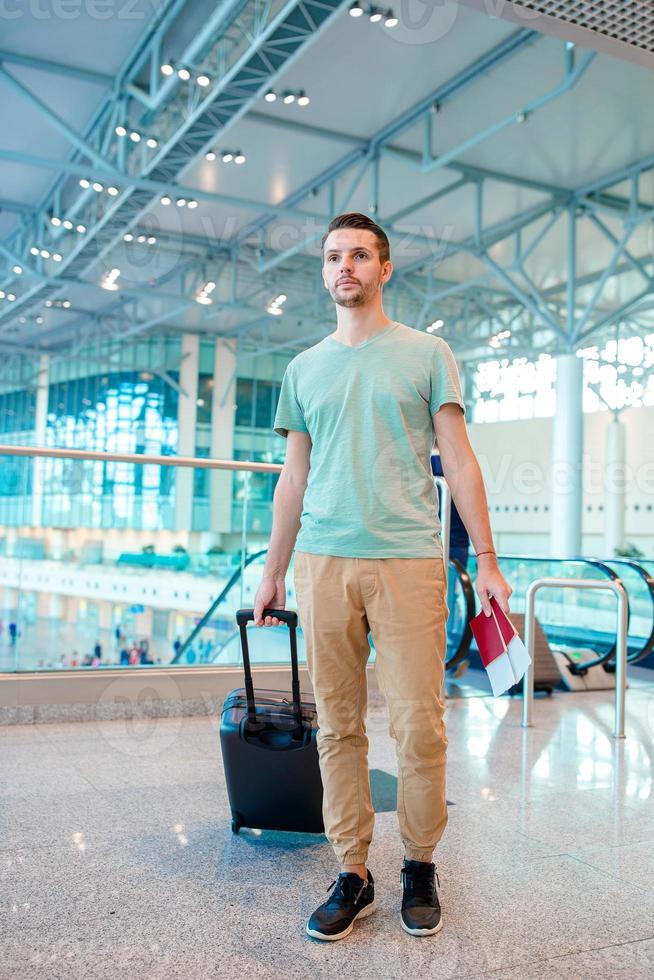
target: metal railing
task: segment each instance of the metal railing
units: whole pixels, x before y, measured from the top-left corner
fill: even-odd
[[[449,568],[449,547],[451,516],[451,491],[444,477],[440,476],[434,476],[434,480],[438,487],[439,493],[441,532],[441,536],[446,583],[448,578]]]
[[[549,577],[536,580],[529,585],[526,594],[525,619],[525,645],[532,661],[523,678],[523,704],[522,727],[532,726],[534,692],[535,602],[537,592],[545,588],[590,589],[614,592],[617,598],[616,657],[615,688],[614,738],[624,738],[627,644],[628,603],[626,590],[620,581],[601,581],[590,579],[573,579]]]
[[[0,444],[0,455],[28,457],[37,457],[129,463],[139,465],[182,466],[196,469],[241,470],[278,473],[282,471],[282,464],[248,461],[221,460],[205,458],[170,455],[156,455],[106,452],[87,450],[77,450],[68,448],[36,447],[17,445]]]

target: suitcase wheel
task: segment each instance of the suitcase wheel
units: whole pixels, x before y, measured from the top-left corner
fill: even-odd
[[[241,828],[241,824],[238,819],[238,817],[232,816],[231,828],[233,833],[238,834]]]

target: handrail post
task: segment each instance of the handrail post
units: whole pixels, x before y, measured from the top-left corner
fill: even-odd
[[[626,671],[627,665],[627,634],[628,612],[628,600],[626,591],[621,582],[611,582],[618,599],[618,631],[616,647],[615,698],[614,729],[614,738],[625,738]]]
[[[525,673],[523,680],[523,700],[522,727],[533,727],[533,708],[535,675],[534,674],[535,622],[535,596],[540,583],[536,581],[529,584],[526,595],[525,618],[524,622],[525,646],[531,661]]]
[[[448,581],[449,565],[449,551],[451,516],[451,491],[444,477],[440,476],[434,476],[434,480],[438,487],[439,492],[441,535],[442,548],[446,582]]]
[[[538,591],[543,588],[587,589],[614,592],[617,600],[615,693],[614,721],[613,738],[625,738],[625,713],[626,691],[628,602],[626,590],[620,581],[605,582],[590,579],[538,578],[537,579],[530,584],[526,592],[525,619],[524,631],[525,635],[525,646],[530,657],[531,662],[523,678],[523,696],[522,727],[532,727],[535,676],[534,665],[535,633],[535,598]]]

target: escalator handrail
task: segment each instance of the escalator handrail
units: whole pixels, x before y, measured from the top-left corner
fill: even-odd
[[[612,581],[621,582],[619,576],[608,566],[598,559],[589,558],[585,556],[568,556],[564,557],[498,554],[497,559],[501,565],[501,560],[543,561],[564,563],[568,561],[587,564],[602,570],[606,577]],[[605,664],[616,656],[616,641],[614,640],[612,645],[604,654],[597,654],[596,659],[587,661],[582,664],[578,665],[579,671],[584,671],[599,664]],[[627,630],[631,612],[627,593]],[[570,669],[574,672],[577,665],[571,664]]]
[[[449,565],[455,570],[461,584],[466,609],[465,624],[457,649],[450,659],[446,661],[445,668],[449,669],[458,664],[465,658],[469,651],[472,639],[471,619],[474,618],[476,610],[475,605],[474,590],[471,577],[465,568],[457,559],[449,557]]]
[[[179,649],[170,662],[172,664],[179,663],[182,656],[196,637],[210,620],[214,612],[223,601],[228,593],[240,578],[244,568],[261,556],[267,554],[268,549],[263,549],[246,557],[245,561],[238,567],[222,590],[219,595],[199,621],[188,637],[182,644]]]
[[[632,654],[627,656],[627,663],[633,663],[642,659],[654,650],[654,579],[645,568],[633,559],[620,557],[604,559],[615,563],[627,565],[634,569],[643,579],[648,588],[649,593],[652,604],[652,627],[650,633],[641,649]]]

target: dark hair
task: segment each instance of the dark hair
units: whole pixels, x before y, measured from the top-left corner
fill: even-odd
[[[390,260],[390,244],[387,236],[383,229],[365,214],[356,212],[347,212],[339,215],[332,219],[321,241],[321,252],[324,253],[324,248],[327,237],[332,231],[343,228],[352,228],[370,231],[376,236],[380,261],[382,264]]]

